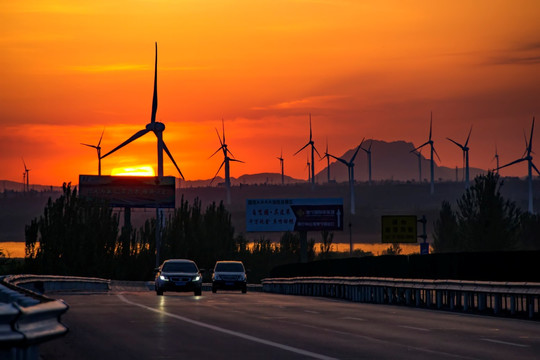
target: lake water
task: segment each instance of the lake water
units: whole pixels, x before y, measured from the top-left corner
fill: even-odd
[[[14,258],[25,258],[25,242],[0,242],[0,248],[7,257]],[[353,250],[360,250],[373,253],[375,255],[381,255],[384,251],[390,247],[390,244],[374,243],[358,243],[353,245]],[[420,252],[420,244],[400,244],[400,248],[402,249],[401,254],[406,255],[418,253]],[[332,251],[339,252],[350,252],[350,245],[347,243],[334,243],[332,246]],[[318,252],[320,248],[319,243],[315,243],[315,251]]]

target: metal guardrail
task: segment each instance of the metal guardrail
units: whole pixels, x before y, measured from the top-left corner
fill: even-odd
[[[60,318],[70,307],[61,300],[54,300],[42,295],[43,291],[38,291],[49,287],[49,284],[60,280],[47,277],[30,275],[4,276],[0,282],[0,359],[39,360],[39,344],[68,333],[67,327],[61,323]]]
[[[262,280],[263,292],[310,296],[333,297],[358,302],[383,304],[404,305],[425,308],[518,317],[540,320],[540,283],[512,282],[491,282],[438,280],[378,278],[360,277],[297,277],[293,278],[268,278]]]

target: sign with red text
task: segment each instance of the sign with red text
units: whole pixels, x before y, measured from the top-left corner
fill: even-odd
[[[340,198],[320,198],[316,199],[308,198],[303,199],[248,199],[246,202],[246,230],[249,232],[300,231],[343,230],[343,200]]]

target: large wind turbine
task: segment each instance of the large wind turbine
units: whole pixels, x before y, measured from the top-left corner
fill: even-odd
[[[320,158],[320,155],[314,145],[314,142],[312,138],[311,113],[309,115],[310,134],[308,143],[295,153],[293,154],[295,155],[297,154],[308,146],[311,146],[311,164],[310,162],[311,168],[311,174],[310,178],[311,178],[312,185],[315,185],[315,179],[314,158],[314,154],[316,151]]]
[[[81,144],[89,147],[94,148],[97,150],[98,162],[98,175],[101,176],[101,146],[100,146],[103,136],[104,132],[104,128],[101,135],[101,136],[97,145],[92,145],[84,143],[81,143]]]
[[[163,140],[163,132],[165,129],[165,124],[156,121],[156,115],[158,103],[157,92],[157,41],[155,47],[155,61],[154,84],[152,107],[151,118],[151,122],[146,125],[145,129],[139,131],[121,144],[101,157],[104,158],[121,148],[151,131],[153,132],[157,138],[157,170],[159,177],[163,177],[163,151],[165,151],[178,171],[183,180],[184,177],[168,148]]]
[[[434,159],[433,155],[435,154],[439,160],[440,162],[440,158],[436,151],[434,147],[434,143],[432,139],[432,114],[431,112],[430,123],[430,128],[428,141],[414,149],[410,152],[413,152],[427,145],[430,145],[430,151],[431,155],[430,160],[431,183],[430,192],[432,194],[434,194]]]
[[[278,156],[277,158],[280,162],[281,170],[281,184],[284,185],[284,158],[283,160],[282,150],[279,158]]]
[[[470,185],[469,176],[469,149],[468,144],[472,130],[472,125],[471,127],[468,136],[464,145],[460,144],[454,140],[447,137],[448,140],[455,144],[462,149],[465,165],[465,188],[468,189]]]
[[[362,145],[363,141],[362,139],[362,141],[358,147],[349,161],[344,160],[343,158],[339,158],[330,154],[329,155],[338,161],[346,165],[348,169],[349,184],[350,190],[351,213],[351,214],[355,214],[355,203],[354,184],[355,180],[354,179],[354,160],[360,149]]]
[[[213,156],[221,150],[223,151],[224,159],[211,182],[212,183],[223,166],[225,166],[225,184],[227,195],[227,204],[231,204],[230,189],[231,185],[230,178],[230,161],[240,162],[243,163],[243,161],[235,159],[231,151],[229,150],[225,141],[225,135],[224,122],[222,118],[222,126],[223,132],[221,137],[216,127],[216,132],[218,136],[221,146],[209,157]],[[232,158],[228,156],[231,154]]]
[[[493,160],[491,161],[496,160],[496,171],[498,175],[499,172],[499,155],[497,150],[497,146],[495,146],[495,154],[493,159],[491,159]]]
[[[372,182],[371,159],[371,153],[372,139],[370,142],[369,148],[366,149],[362,147],[361,149],[366,152],[368,160],[368,170],[369,178],[368,176],[369,181],[368,183],[370,186]]]
[[[540,172],[537,168],[532,161],[533,159],[531,155],[532,151],[532,145],[534,128],[535,118],[533,117],[531,130],[530,139],[527,144],[527,139],[525,139],[526,143],[526,149],[525,153],[523,157],[507,164],[497,168],[497,170],[507,167],[520,162],[527,161],[528,165],[528,188],[529,192],[528,201],[528,209],[529,213],[533,214],[533,199],[532,176],[532,169],[534,169],[540,176]]]
[[[22,159],[23,161],[25,171],[26,185],[26,191],[30,192],[29,191],[29,171],[32,169],[28,169],[25,164],[24,159]],[[24,180],[23,181],[23,186],[24,184]],[[24,177],[22,178],[24,179]]]

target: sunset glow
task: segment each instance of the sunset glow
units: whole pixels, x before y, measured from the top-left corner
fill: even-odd
[[[137,166],[139,167],[127,168],[116,168],[112,169],[111,174],[113,176],[155,176],[155,174],[154,169],[150,166]]]
[[[224,118],[227,144],[237,159],[246,162],[231,164],[231,176],[267,172],[280,173],[279,155],[282,150],[286,175],[307,179],[305,154],[292,155],[309,140],[308,115],[312,113],[313,139],[320,153],[328,140],[330,152],[339,156],[357,145],[362,138],[390,141],[403,140],[419,146],[427,140],[430,114],[433,110],[433,139],[443,167],[462,166],[462,152],[447,137],[463,141],[473,124],[470,146],[471,167],[492,168],[496,146],[502,164],[521,157],[525,148],[522,131],[529,133],[532,117],[540,117],[540,2],[534,0],[500,1],[383,1],[313,0],[153,1],[24,0],[1,2],[0,69],[0,179],[21,182],[24,169],[21,158],[26,159],[31,183],[57,186],[65,182],[77,183],[79,174],[98,174],[96,150],[79,144],[97,144],[104,128],[101,151],[108,152],[140,130],[150,121],[153,85],[154,43],[158,43],[158,120],[167,126],[162,137],[187,180],[212,179],[223,159],[218,156],[210,157],[220,145],[216,132]],[[156,170],[156,137],[150,132],[102,160],[103,175],[147,164]],[[503,175],[526,176],[525,163],[504,169]],[[180,176],[168,156],[164,155],[164,175]],[[537,128],[533,149],[540,150],[540,136]],[[322,170],[326,162],[316,162],[316,172]]]

